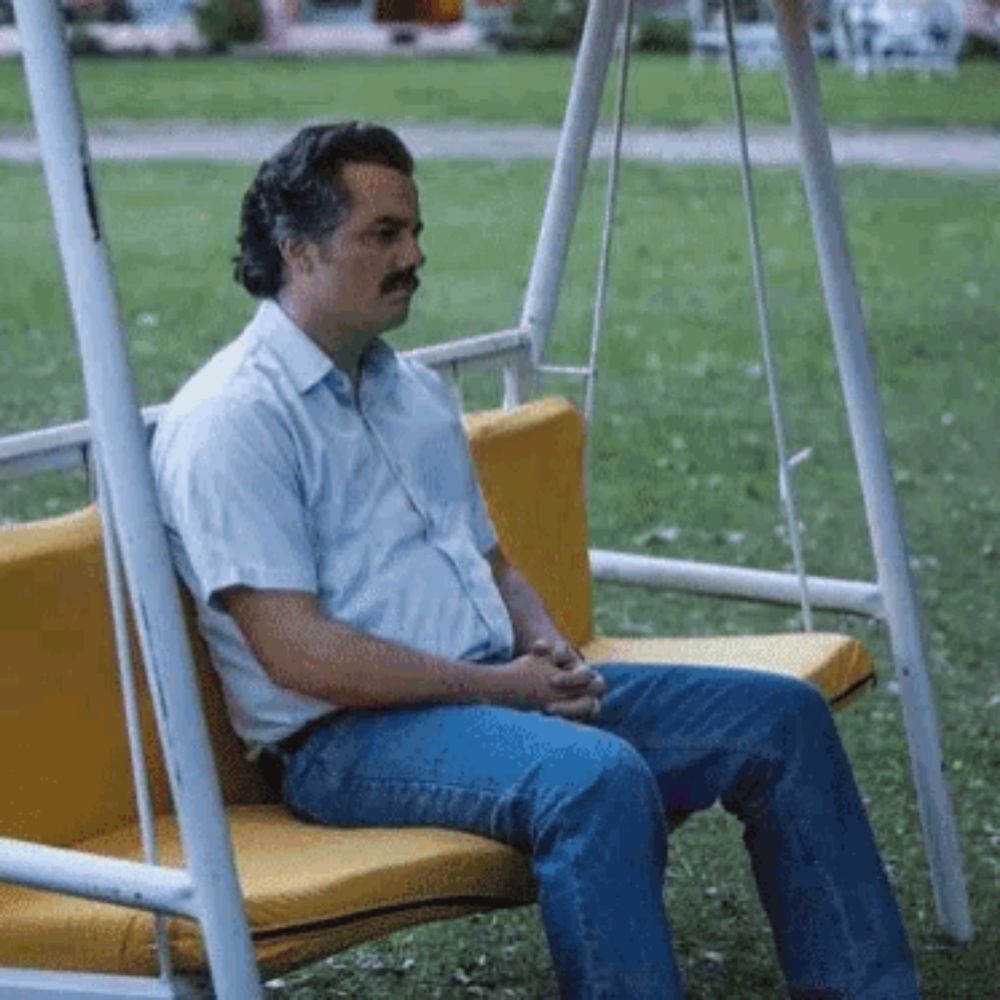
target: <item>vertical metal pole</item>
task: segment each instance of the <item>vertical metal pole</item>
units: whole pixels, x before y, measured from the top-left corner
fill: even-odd
[[[780,0],[775,5],[787,85],[802,157],[802,171],[810,210],[821,275],[880,586],[883,595],[925,845],[939,921],[945,932],[959,943],[971,940],[972,928],[958,834],[952,811],[940,741],[940,730],[925,657],[922,624],[886,442],[872,359],[868,350],[864,318],[852,266],[829,138],[822,113],[819,86],[809,34],[809,8],[799,0]]]
[[[585,172],[600,111],[601,98],[615,39],[615,29],[621,17],[622,0],[591,0],[575,68],[543,217],[522,310],[520,328],[531,333],[532,357],[535,366],[543,361],[546,341],[557,308],[560,290]]]
[[[142,738],[138,692],[136,688],[134,667],[128,635],[125,585],[123,580],[109,492],[100,458],[95,449],[91,449],[96,486],[96,496],[102,524],[102,541],[121,686],[143,856],[148,865],[156,865],[159,859],[155,828],[155,817]],[[156,913],[153,928],[161,979],[168,981],[172,973],[167,921],[162,914]]]
[[[120,326],[115,289],[100,220],[84,130],[57,0],[14,0],[29,91],[83,365],[89,415],[107,475],[107,483],[176,808],[185,856],[196,890],[199,916],[217,995],[238,1000],[262,996],[233,859],[226,818],[218,786],[165,535],[160,520],[142,423]]]
[[[502,368],[502,383],[503,387],[502,400],[502,410],[509,411],[514,409],[520,404],[520,381],[517,370],[513,362],[508,362]]]

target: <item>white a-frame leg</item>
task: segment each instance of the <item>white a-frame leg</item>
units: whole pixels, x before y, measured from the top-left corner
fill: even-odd
[[[83,366],[88,412],[106,480],[111,518],[105,518],[105,530],[114,530],[123,561],[178,820],[186,867],[177,869],[96,858],[78,852],[5,841],[0,846],[0,879],[186,915],[200,923],[216,996],[238,1000],[261,998],[262,993],[233,859],[228,825],[220,794],[166,538],[161,524],[138,404],[121,331],[116,292],[101,224],[86,138],[72,75],[59,0],[14,0],[29,92]],[[29,974],[0,969],[0,992],[10,996],[74,995],[135,996],[191,995],[188,988],[169,981],[47,973]]]
[[[832,151],[822,112],[815,60],[809,36],[809,5],[798,0],[775,0],[777,23],[793,120],[801,151],[801,163],[826,303],[866,513],[868,528],[889,630],[893,661],[898,681],[925,848],[939,921],[946,933],[959,943],[971,940],[972,928],[958,834],[953,814],[941,746],[940,727],[930,683],[920,611],[910,567],[903,523],[892,475],[872,359],[868,349],[866,327],[851,260]]]
[[[926,853],[940,925],[957,942],[969,941],[972,931],[960,846],[945,774],[939,727],[927,666],[918,601],[909,565],[902,519],[892,477],[873,365],[868,352],[866,330],[852,264],[809,34],[808,5],[800,0],[776,0],[777,22],[825,296],[878,577],[877,583],[809,577],[808,588],[815,607],[871,614],[887,619],[897,676]],[[522,312],[521,328],[530,332],[534,363],[542,362],[555,314],[579,196],[599,114],[601,94],[622,9],[622,0],[591,0]],[[591,563],[595,578],[790,603],[798,601],[799,583],[790,574],[592,550]]]

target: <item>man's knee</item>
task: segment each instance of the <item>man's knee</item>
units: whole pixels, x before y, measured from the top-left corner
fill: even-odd
[[[810,683],[793,678],[781,678],[782,683],[774,685],[768,704],[768,712],[761,734],[759,766],[770,776],[765,783],[774,784],[790,781],[798,787],[825,787],[828,782],[822,777],[841,767],[849,767],[832,714],[823,692]]]
[[[662,816],[662,806],[655,778],[646,762],[637,750],[620,737],[588,727],[582,738],[554,757],[556,791],[551,804],[561,811],[581,806],[586,810],[598,810],[612,818],[618,815],[636,822],[642,814]]]
[[[772,731],[781,731],[796,737],[811,730],[823,730],[832,725],[831,713],[824,694],[819,688],[810,682],[791,676],[759,672],[750,687],[744,690],[746,697],[753,698],[757,704],[756,718],[771,723]]]
[[[792,677],[781,677],[773,696],[774,712],[784,722],[793,724],[797,732],[807,735],[824,731],[832,728],[832,715],[824,693],[812,683]]]

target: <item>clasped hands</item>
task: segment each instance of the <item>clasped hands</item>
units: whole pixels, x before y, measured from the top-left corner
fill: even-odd
[[[514,703],[519,707],[537,710],[569,719],[584,721],[595,718],[600,708],[600,700],[605,690],[605,683],[602,677],[585,662],[577,650],[564,641],[535,640],[528,652],[505,665],[513,687]]]

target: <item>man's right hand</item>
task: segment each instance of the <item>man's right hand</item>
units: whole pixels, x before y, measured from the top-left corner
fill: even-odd
[[[502,676],[501,689],[495,701],[520,708],[537,710],[567,718],[582,720],[591,719],[596,715],[605,686],[603,678],[580,660],[571,665],[558,664],[549,656],[534,650],[496,668]]]

